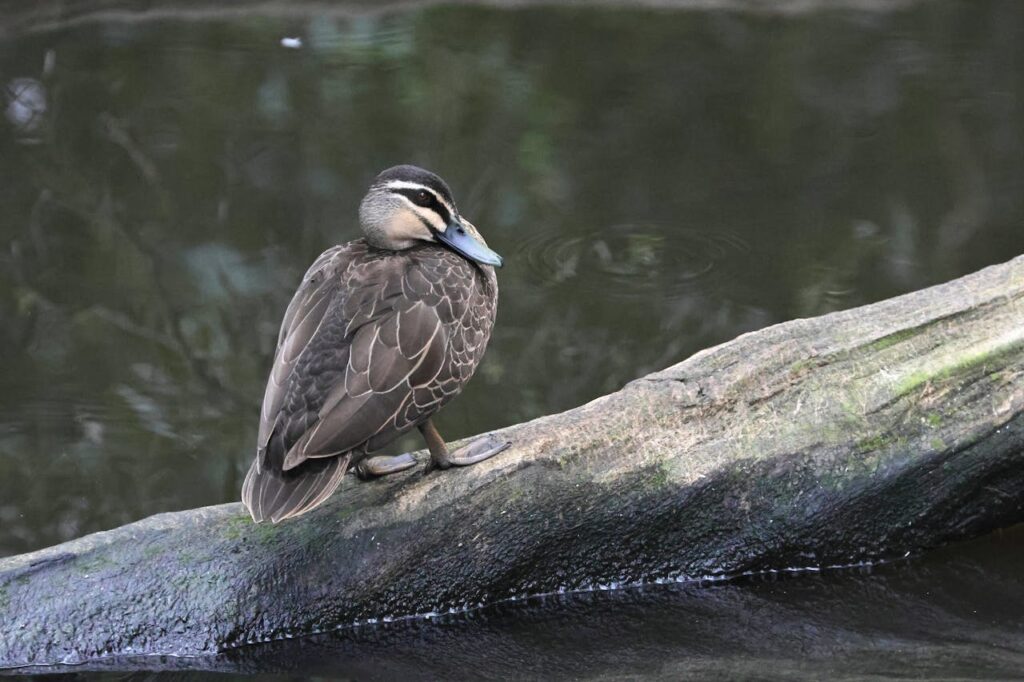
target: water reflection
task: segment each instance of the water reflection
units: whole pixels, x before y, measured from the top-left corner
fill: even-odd
[[[376,171],[402,161],[434,168],[451,182],[464,212],[510,260],[501,274],[502,299],[491,351],[465,395],[441,416],[445,434],[466,435],[571,407],[704,348],[773,322],[853,306],[954,277],[1024,251],[1024,115],[1018,65],[1024,40],[1024,6],[1016,2],[964,3],[926,2],[893,13],[823,12],[786,17],[738,13],[540,7],[516,11],[464,6],[347,16],[309,11],[204,21],[108,21],[5,36],[0,46],[5,116],[0,122],[0,361],[0,554],[23,551],[162,511],[236,499],[243,469],[251,456],[256,412],[282,311],[304,269],[324,247],[353,237],[357,202]],[[281,46],[283,37],[301,38],[301,50]]]

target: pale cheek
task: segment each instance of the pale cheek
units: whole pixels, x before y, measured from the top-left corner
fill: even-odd
[[[433,239],[432,234],[422,222],[414,215],[408,212],[402,212],[393,220],[389,230],[389,237],[398,240],[425,240],[429,241]]]

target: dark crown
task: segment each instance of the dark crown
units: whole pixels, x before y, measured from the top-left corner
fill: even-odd
[[[434,191],[450,204],[454,203],[451,191],[446,182],[434,173],[416,166],[406,164],[392,167],[381,172],[374,181],[374,186],[381,186],[393,181],[401,181],[419,184]]]

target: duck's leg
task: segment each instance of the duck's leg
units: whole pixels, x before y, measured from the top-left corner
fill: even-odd
[[[404,453],[396,456],[376,456],[364,458],[355,467],[355,472],[358,477],[363,480],[400,472],[415,466],[416,460],[410,453]]]
[[[511,442],[497,439],[491,436],[481,438],[450,453],[447,447],[430,418],[418,427],[431,453],[431,459],[427,470],[438,469],[447,469],[453,466],[466,466],[474,464],[489,458],[501,452],[510,446]]]

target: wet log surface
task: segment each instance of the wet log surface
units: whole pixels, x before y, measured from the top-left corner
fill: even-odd
[[[514,446],[494,459],[466,469],[424,475],[419,470],[367,483],[350,479],[327,505],[304,517],[275,526],[253,525],[239,503],[165,514],[26,555],[0,560],[0,666],[70,663],[144,654],[203,655],[254,643],[337,629],[358,622],[459,609],[524,595],[687,577],[716,576],[800,566],[827,566],[901,555],[1024,520],[1024,257],[942,285],[861,308],[770,327],[708,350],[574,410],[503,429]]]
[[[234,649],[222,654],[188,658],[152,657],[105,659],[80,665],[27,669],[32,672],[147,671],[146,680],[180,680],[182,670],[192,679],[222,680],[221,673],[304,676],[390,681],[563,679],[726,680],[766,678],[809,681],[935,679],[993,680],[1018,679],[1024,666],[1024,583],[1024,524],[980,538],[886,564],[788,574],[761,574],[736,580],[675,584],[553,595],[433,618],[351,628],[325,634]]]

